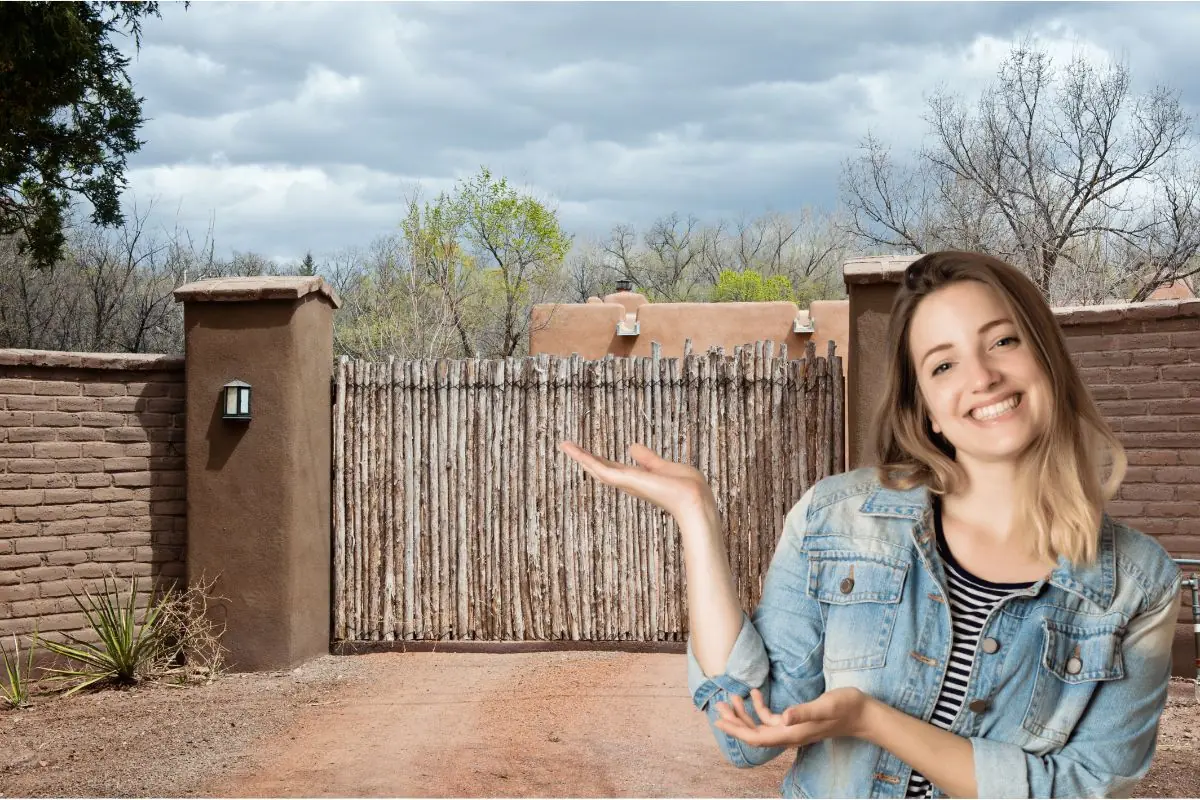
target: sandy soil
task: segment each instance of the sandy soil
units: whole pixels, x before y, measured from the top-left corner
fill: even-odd
[[[515,654],[398,653],[319,658],[292,672],[229,675],[210,685],[184,688],[153,684],[66,698],[41,696],[27,709],[0,712],[0,794],[7,796],[429,796],[778,797],[786,759],[752,770],[736,770],[720,758],[704,720],[687,699],[683,655],[567,652]],[[1134,797],[1194,797],[1200,794],[1200,714],[1190,681],[1173,682],[1155,766]]]

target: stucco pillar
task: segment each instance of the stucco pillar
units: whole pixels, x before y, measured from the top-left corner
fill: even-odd
[[[846,363],[847,471],[868,464],[867,449],[870,443],[869,426],[876,402],[880,395],[887,365],[887,330],[892,304],[905,268],[915,260],[915,256],[900,256],[856,259],[845,262],[843,272],[849,300],[849,357]]]
[[[187,525],[186,565],[189,581],[216,578],[215,593],[225,599],[215,611],[227,627],[223,640],[232,669],[251,671],[287,668],[329,651],[331,558],[330,550],[332,314],[341,302],[322,278],[285,276],[210,280],[187,284],[174,292],[175,300],[183,303],[186,353]],[[222,419],[221,386],[234,379],[250,383],[252,420],[234,421]]]

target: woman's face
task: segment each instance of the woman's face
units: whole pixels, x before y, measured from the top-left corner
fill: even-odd
[[[949,284],[920,301],[910,324],[909,350],[934,431],[942,434],[955,448],[958,461],[998,462],[1015,459],[1049,424],[1050,383],[1001,300],[997,291],[975,280]]]

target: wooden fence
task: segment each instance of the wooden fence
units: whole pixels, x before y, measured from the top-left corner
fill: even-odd
[[[729,557],[744,608],[754,607],[786,513],[813,481],[844,470],[844,386],[841,360],[830,341],[827,357],[817,357],[811,343],[803,359],[789,360],[785,351],[774,356],[770,343],[674,358],[558,358],[365,362],[341,359],[336,375],[334,509],[334,639],[339,640],[501,640],[680,641],[686,637],[685,581],[675,521],[656,508],[595,482],[557,448],[568,439],[597,454],[625,461],[630,443],[641,442],[670,460],[689,462],[708,476],[726,524]]]

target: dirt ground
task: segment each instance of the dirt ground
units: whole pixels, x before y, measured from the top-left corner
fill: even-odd
[[[319,658],[292,672],[229,675],[210,685],[184,688],[156,684],[64,698],[41,696],[28,709],[0,711],[0,793],[4,796],[286,796],[412,796],[777,797],[787,758],[753,770],[739,770],[722,761],[703,718],[688,700],[683,655],[566,652],[513,654],[396,653]],[[1200,794],[1200,714],[1190,680],[1173,682],[1155,765],[1134,797],[1194,797]]]

